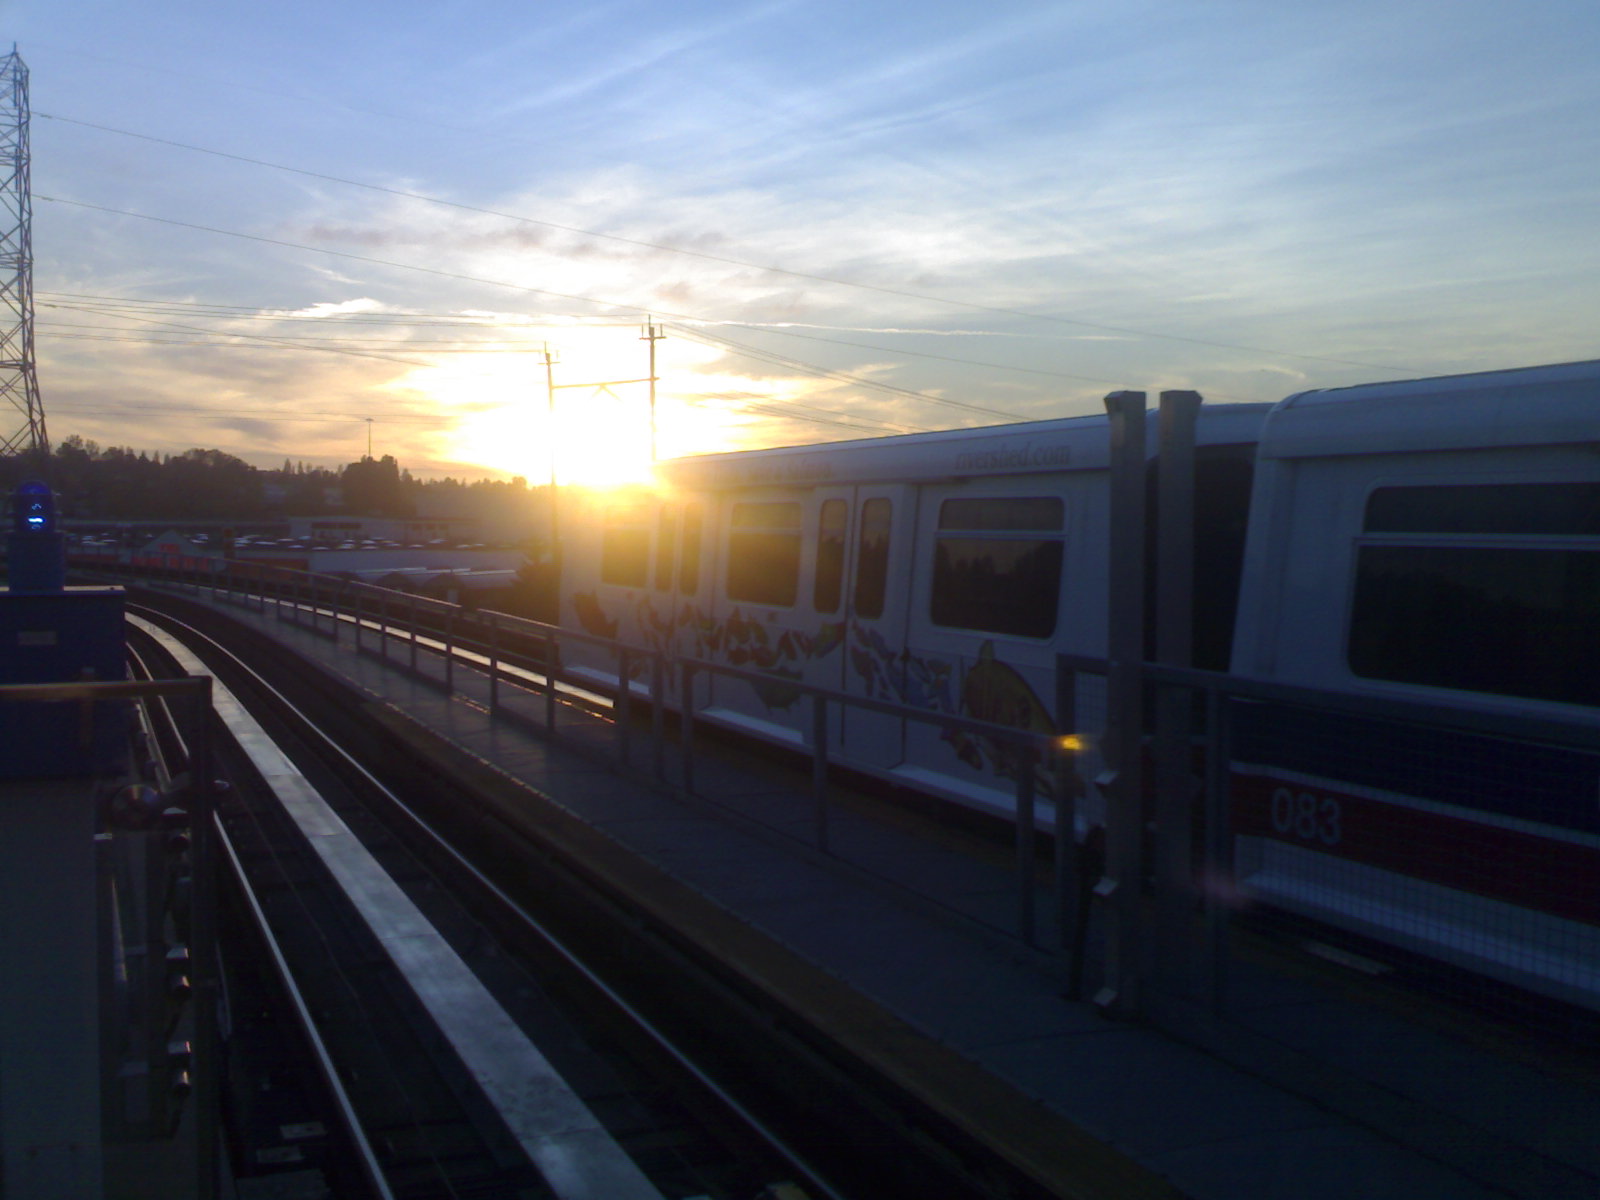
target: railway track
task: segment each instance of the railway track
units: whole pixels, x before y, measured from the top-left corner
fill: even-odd
[[[869,1080],[840,1063],[817,1063],[828,1051],[802,1045],[782,1014],[747,1004],[700,962],[687,961],[660,944],[650,912],[621,910],[609,899],[588,897],[580,914],[570,898],[584,887],[547,849],[525,839],[505,811],[470,822],[459,818],[479,801],[471,773],[443,776],[437,766],[401,764],[394,732],[351,720],[341,739],[362,762],[396,762],[395,787],[418,811],[431,811],[479,866],[533,909],[545,907],[550,922],[610,971],[618,989],[629,991],[638,1006],[670,1020],[669,1008],[697,1010],[699,1017],[674,1033],[679,1044],[692,1049],[707,1073],[736,1084],[747,1103],[776,1127],[793,1118],[790,1131],[811,1162],[823,1163],[837,1195],[1034,1195],[998,1166],[989,1180],[966,1150],[927,1146],[939,1134],[937,1125],[923,1125],[896,1097],[872,1095]],[[1237,930],[1240,954],[1257,967],[1320,980],[1474,1043],[1500,1043],[1495,1022],[1444,1003],[1418,967],[1387,959],[1377,950],[1301,922],[1272,922],[1260,915]],[[250,634],[240,646],[259,636],[283,689],[309,708],[351,709],[337,697],[317,697],[313,672],[296,672],[267,634]],[[1549,1049],[1522,1040],[1502,1050],[1543,1070]],[[752,1192],[702,1187],[683,1196],[762,1195],[772,1184],[751,1178]],[[836,1107],[864,1130],[859,1137],[840,1136],[840,1122],[820,1128]],[[775,1116],[797,1096],[800,1112]],[[229,620],[227,640],[244,637]],[[800,1195],[814,1194],[798,1172]],[[195,604],[187,610],[197,618],[209,610]],[[842,1146],[844,1161],[836,1165],[831,1156]],[[579,1008],[594,1008],[593,1001],[579,998]],[[497,934],[513,945],[516,935]]]
[[[198,627],[149,608],[133,606],[136,652],[152,675],[204,669],[217,676],[224,698],[218,708],[235,736],[218,740],[217,759],[230,786],[218,808],[227,859],[237,864],[242,879],[226,890],[224,944],[247,949],[229,957],[225,1110],[234,1170],[249,1175],[296,1173],[310,1187],[321,1178],[329,1196],[518,1196],[815,1197],[857,1194],[849,1177],[873,1174],[859,1163],[827,1168],[846,1180],[836,1185],[726,1089],[680,1045],[684,1035],[661,1028],[594,972],[531,910],[551,900],[551,864],[535,861],[457,787],[441,815],[438,782],[367,727],[348,699],[310,688],[283,659],[247,642],[226,647]],[[280,802],[309,806],[308,792],[324,804],[308,821],[342,825],[387,883],[361,884],[396,921],[426,920],[442,942],[437,962],[391,952],[398,935],[351,902],[349,880],[317,853]],[[556,1106],[583,1135],[553,1148],[556,1134],[538,1132],[527,1109]],[[451,957],[483,986],[482,997],[463,997],[464,981],[439,976]],[[261,965],[282,958],[289,982],[273,980]],[[443,815],[452,823],[449,841],[433,827]],[[495,849],[490,861],[472,862],[473,850]],[[310,1019],[310,1032],[294,1030],[296,1014]],[[510,1029],[484,1017],[503,1012]]]

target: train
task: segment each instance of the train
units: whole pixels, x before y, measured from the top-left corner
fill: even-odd
[[[1526,732],[1530,720],[1581,732],[1600,716],[1600,360],[1300,392],[1275,403],[1200,405],[1193,424],[1193,665],[1243,680],[1296,685],[1371,704],[1326,711],[1290,703],[1239,701],[1230,780],[1235,883],[1242,896],[1585,1007],[1600,1008],[1600,754],[1577,739]],[[699,672],[688,699],[698,720],[802,750],[815,738],[806,685],[1041,732],[1057,731],[1061,655],[1104,659],[1114,613],[1111,416],[1099,414],[990,427],[691,457],[662,463],[653,489],[593,496],[563,512],[562,625],[651,652],[744,668],[741,678]],[[829,759],[868,775],[1006,820],[1015,810],[1019,758],[990,740],[876,710],[829,705]],[[617,658],[603,643],[566,646],[568,674],[617,687]],[[1092,756],[1105,688],[1075,676],[1072,707]],[[1392,700],[1476,715],[1467,728],[1392,715]],[[1080,840],[1106,816],[1094,788],[1073,805]],[[1162,454],[1152,411],[1144,450],[1152,497]],[[1040,775],[1041,821],[1053,821],[1052,777]],[[1150,596],[1162,588],[1151,551]]]

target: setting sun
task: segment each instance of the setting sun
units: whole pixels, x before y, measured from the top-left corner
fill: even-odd
[[[451,457],[506,473],[525,476],[532,485],[548,482],[553,471],[557,483],[602,486],[649,481],[651,463],[649,415],[645,404],[619,402],[613,397],[568,397],[558,403],[553,436],[548,413],[542,404],[503,405],[460,416],[448,437]]]
[[[410,409],[438,413],[440,426],[427,452],[417,443],[408,465],[427,474],[459,474],[476,469],[525,478],[536,487],[554,478],[563,485],[612,486],[650,481],[652,460],[736,448],[750,419],[734,397],[757,393],[758,382],[726,374],[715,366],[720,351],[679,338],[666,341],[658,372],[654,436],[645,361],[635,361],[637,337],[631,327],[605,326],[551,330],[561,349],[553,374],[556,385],[553,414],[542,353],[488,353],[436,363],[410,371],[390,389]]]
[[[436,446],[439,459],[525,477],[533,486],[548,482],[553,472],[558,483],[604,486],[645,481],[650,478],[651,444],[648,392],[641,386],[557,388],[553,428],[542,363],[530,355],[482,355],[467,363],[452,361],[409,372],[400,390],[440,412],[446,422]]]

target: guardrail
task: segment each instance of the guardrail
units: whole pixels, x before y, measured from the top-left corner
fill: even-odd
[[[512,684],[541,694],[544,730],[558,732],[556,708],[565,692],[602,696],[619,713],[641,704],[649,707],[649,771],[660,783],[705,800],[697,786],[696,710],[689,701],[695,677],[709,675],[752,683],[770,682],[762,673],[709,660],[679,656],[506,613],[476,609],[363,583],[259,564],[230,564],[210,572],[146,567],[136,573],[143,580],[167,583],[221,603],[241,603],[335,639],[348,637],[359,651],[405,659],[399,664],[420,677],[419,653],[437,654],[443,661],[442,688],[454,689],[458,657],[475,654],[489,681],[489,708],[496,716],[517,716],[503,704],[502,685]],[[1016,773],[1013,854],[1016,888],[1011,920],[1002,931],[1034,949],[1067,956],[1066,974],[1079,977],[1085,945],[1078,919],[1080,853],[1071,838],[1055,839],[1052,872],[1040,883],[1042,844],[1049,834],[1034,787],[1036,765],[1071,774],[1076,740],[861,696],[795,681],[791,686],[812,706],[808,739],[794,750],[810,756],[810,846],[822,855],[838,858],[832,833],[831,766],[826,729],[831,706],[874,712],[988,739],[1009,747],[1023,765]],[[562,675],[562,648],[576,645],[600,648],[616,664],[613,684]],[[615,759],[633,768],[634,722],[618,718],[613,725]],[[1041,937],[1041,892],[1054,894],[1054,937]],[[667,770],[669,715],[678,721],[676,773]]]
[[[42,775],[4,779],[9,899],[17,916],[0,958],[15,980],[27,980],[54,962],[49,978],[18,984],[44,999],[7,1012],[7,1071],[69,1081],[41,1087],[39,1106],[6,1116],[15,1137],[52,1148],[82,1136],[86,1144],[70,1146],[73,1155],[88,1154],[100,1176],[100,1143],[163,1142],[171,1137],[185,1107],[194,1119],[194,1196],[215,1196],[219,1075],[217,1013],[222,988],[218,974],[214,807],[209,736],[212,679],[145,680],[0,684],[0,707],[9,737],[29,731],[64,732],[60,762]],[[186,753],[174,777],[132,752],[144,745],[118,709],[158,701],[182,733]],[[49,1152],[7,1167],[7,1180],[36,1194],[65,1194],[86,1181],[76,1157],[69,1165],[70,1183],[52,1178]],[[176,1000],[191,995],[192,1032],[175,1041]],[[187,887],[177,884],[171,839],[185,847]],[[106,759],[95,727],[114,733],[122,751]],[[85,1039],[82,1020],[99,1013],[99,1032]],[[43,1122],[39,1139],[25,1138],[21,1127]],[[50,719],[55,706],[76,708],[63,721]],[[98,1073],[79,1069],[84,1054],[99,1063]]]

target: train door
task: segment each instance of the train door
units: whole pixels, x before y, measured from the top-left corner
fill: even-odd
[[[750,491],[726,498],[719,508],[718,553],[710,560],[714,594],[679,640],[686,652],[760,675],[760,680],[716,676],[706,683],[701,711],[708,718],[773,741],[799,746],[811,740],[811,713],[802,684],[898,702],[905,697],[904,638],[913,492],[905,487],[880,487]],[[830,714],[830,749],[853,765],[886,768],[899,762],[904,750],[900,719],[834,704]]]
[[[709,557],[707,604],[696,610],[693,629],[681,642],[693,656],[715,660],[750,674],[741,678],[714,673],[697,692],[702,713],[710,719],[780,743],[799,746],[807,719],[800,684],[811,681],[822,648],[810,595],[815,553],[813,529],[819,503],[809,490],[754,489],[724,496],[717,505],[716,552]]]
[[[906,638],[917,492],[913,487],[876,485],[853,488],[843,551],[842,688],[857,696],[900,703],[919,703],[910,692]],[[880,770],[894,768],[905,759],[905,731],[903,719],[853,707],[834,715],[834,742],[840,757],[853,765]]]
[[[1060,477],[1041,476],[1023,479],[976,480],[924,489],[915,575],[921,586],[909,618],[908,675],[922,706],[1041,734],[1053,731],[1055,651],[1063,635],[1063,588],[1067,562],[1070,504]],[[907,736],[907,761],[898,773],[912,782],[985,810],[1010,813],[1020,772],[1029,768],[1042,795],[1048,793],[1052,778],[1042,767],[1024,768],[1028,760],[1004,740],[914,723]]]

